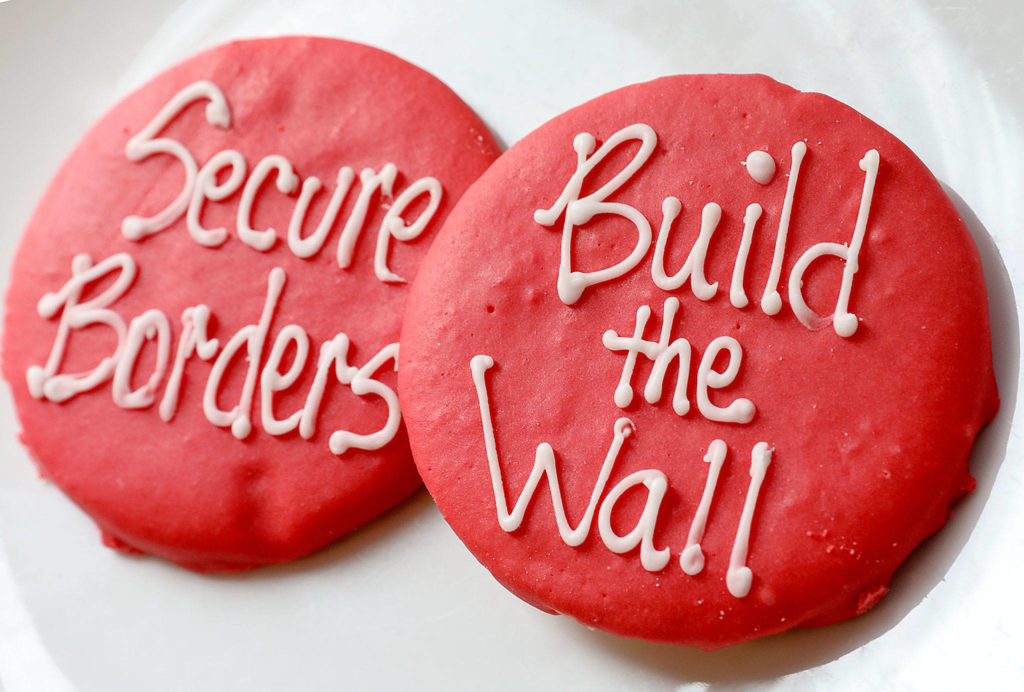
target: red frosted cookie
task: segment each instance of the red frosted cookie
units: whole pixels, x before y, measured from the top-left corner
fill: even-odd
[[[455,532],[501,583],[533,605],[618,634],[713,649],[799,626],[826,624],[866,611],[886,592],[892,573],[917,544],[943,524],[954,501],[973,487],[966,460],[976,432],[997,410],[983,277],[972,239],[936,180],[901,142],[856,112],[823,95],[801,93],[761,76],[686,76],[627,87],[584,104],[539,128],[503,155],[460,201],[437,238],[413,287],[403,328],[400,388],[413,454],[425,482]]]
[[[499,149],[474,113],[439,80],[388,53],[339,40],[295,37],[238,42],[215,48],[166,71],[119,103],[92,128],[65,162],[42,199],[21,241],[8,288],[2,369],[12,388],[27,445],[42,470],[99,524],[108,545],[162,556],[196,570],[230,570],[287,560],[310,552],[394,505],[419,486],[395,394],[400,321],[410,279],[453,203],[495,158]]]

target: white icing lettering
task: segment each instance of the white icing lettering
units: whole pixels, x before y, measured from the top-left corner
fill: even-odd
[[[276,187],[282,194],[291,194],[298,188],[299,178],[294,172],[293,166],[285,157],[278,155],[269,155],[260,160],[253,170],[244,187],[237,213],[237,230],[240,240],[254,249],[263,252],[270,250],[276,242],[276,229],[271,227],[257,231],[252,228],[252,209],[256,194],[272,171],[277,170]]]
[[[132,320],[128,328],[123,351],[119,358],[113,374],[112,395],[115,403],[122,408],[144,408],[149,406],[155,401],[155,392],[166,370],[170,354],[171,331],[169,322],[165,314],[159,310],[150,309]],[[130,389],[131,381],[144,341],[156,339],[157,353],[154,371],[144,385],[135,390]]]
[[[765,151],[756,150],[749,153],[743,164],[751,178],[762,185],[768,185],[774,177],[776,170],[776,164],[773,157]]]
[[[208,325],[211,311],[204,304],[184,309],[181,318],[182,330],[174,363],[159,408],[159,414],[162,420],[169,422],[173,419],[177,411],[181,382],[183,377],[185,362],[194,354],[205,360],[210,360],[215,356],[219,347],[219,341],[208,337]]]
[[[350,448],[373,450],[381,448],[393,439],[399,428],[401,417],[398,398],[394,390],[372,377],[386,362],[393,362],[395,371],[398,367],[399,343],[393,343],[386,346],[357,371],[352,378],[350,385],[352,392],[358,396],[373,394],[383,399],[388,406],[388,417],[383,427],[378,431],[368,434],[361,434],[343,430],[334,430],[329,439],[329,447],[334,454],[340,455]]]
[[[566,545],[575,546],[582,544],[589,532],[598,503],[626,437],[633,431],[633,425],[627,418],[620,418],[615,422],[613,439],[594,486],[590,500],[584,515],[575,528],[571,527],[567,519],[559,483],[554,452],[550,444],[544,442],[537,446],[534,467],[513,509],[509,512],[499,459],[497,453],[485,376],[485,372],[494,365],[493,359],[485,354],[472,357],[470,365],[480,407],[483,431],[499,526],[506,532],[512,532],[519,528],[542,477],[546,474],[559,534]]]
[[[551,228],[564,213],[559,259],[557,287],[560,300],[567,305],[574,305],[588,287],[624,276],[639,266],[652,242],[651,224],[638,209],[626,203],[607,200],[642,168],[653,152],[658,136],[647,124],[635,123],[616,132],[599,147],[591,133],[578,133],[572,143],[578,158],[575,170],[552,206],[534,211],[534,221]],[[808,307],[801,288],[805,270],[818,258],[829,255],[845,260],[844,272],[836,309],[830,317],[837,334],[849,338],[857,329],[858,317],[848,310],[853,278],[858,269],[858,256],[863,243],[880,159],[876,150],[870,150],[860,164],[866,175],[854,236],[849,247],[836,243],[819,243],[806,250],[794,266],[787,290],[792,308],[799,321],[811,329],[819,329],[829,321]],[[652,281],[664,291],[677,291],[688,279],[694,296],[705,302],[717,294],[718,282],[708,282],[705,271],[711,241],[724,213],[716,202],[708,202],[702,209],[700,232],[680,270],[670,276],[665,270],[665,257],[672,229],[682,210],[682,202],[671,195],[662,201],[662,218],[651,267]],[[637,230],[637,242],[628,256],[609,266],[590,272],[573,270],[572,247],[575,230],[599,215],[612,215],[628,220]],[[808,151],[806,141],[798,141],[791,146],[791,162],[768,277],[759,305],[764,313],[773,317],[782,310],[782,297],[779,291],[801,166]],[[749,305],[744,283],[754,230],[764,211],[761,205],[753,202],[746,207],[742,237],[736,255],[730,288],[730,303],[738,309]],[[616,148],[633,140],[642,144],[628,164],[597,190],[581,198],[586,177]],[[776,171],[775,159],[766,152],[755,150],[742,162],[753,179],[763,185],[771,183]],[[632,398],[621,381],[617,401],[622,406]],[[635,361],[635,354],[630,354],[630,365]]]
[[[557,287],[560,298],[565,305],[575,304],[587,287],[623,276],[638,265],[650,247],[652,232],[650,224],[640,211],[626,203],[606,201],[608,197],[629,180],[648,160],[657,142],[657,137],[650,125],[634,124],[617,131],[595,151],[596,141],[590,133],[581,133],[574,138],[573,147],[577,154],[577,167],[557,200],[550,208],[537,210],[534,214],[534,221],[544,226],[553,226],[564,210],[564,216]],[[637,232],[637,243],[628,256],[612,266],[590,272],[573,271],[571,252],[574,229],[598,215],[612,215],[626,219],[634,225]],[[580,194],[586,178],[608,154],[624,143],[636,140],[641,142],[641,146],[628,165],[597,190],[581,199]]]
[[[260,375],[260,402],[261,422],[265,431],[272,435],[282,435],[298,427],[305,408],[299,410],[282,420],[275,417],[273,399],[276,392],[284,391],[293,385],[301,373],[306,363],[310,346],[309,336],[299,325],[290,324],[281,329],[276,338],[267,361]],[[292,342],[295,346],[295,356],[287,372],[281,373],[279,369],[288,347]]]
[[[651,314],[650,306],[642,305],[637,310],[635,330],[632,338],[625,338],[620,336],[612,330],[606,331],[603,336],[603,345],[611,351],[627,351],[626,359],[620,379],[614,394],[614,402],[621,408],[625,408],[632,402],[633,392],[631,380],[638,353],[643,351],[648,358],[653,360],[657,355],[655,350],[659,344],[647,341],[642,338],[648,320]]]
[[[667,276],[664,267],[664,258],[667,242],[673,223],[681,211],[681,204],[676,197],[668,197],[663,202],[663,221],[656,244],[652,266],[652,277],[655,284],[663,290],[670,291],[677,289],[689,278],[691,290],[698,299],[705,301],[710,300],[717,292],[718,283],[710,284],[706,280],[704,270],[708,248],[712,237],[721,219],[722,211],[720,206],[714,202],[706,204],[703,209],[700,233],[681,269],[674,276]]]
[[[442,185],[437,179],[428,177],[416,181],[397,197],[383,219],[378,235],[374,261],[375,274],[380,281],[399,283],[406,282],[403,278],[390,271],[387,266],[388,249],[391,237],[405,243],[419,236],[433,217],[439,207],[442,195]],[[428,205],[411,224],[406,225],[402,217],[407,208],[419,197],[425,194],[429,197]]]
[[[798,141],[791,147],[791,167],[777,233],[774,253],[768,282],[761,300],[761,306],[766,315],[777,315],[781,309],[781,298],[778,292],[778,286],[781,275],[783,261],[796,187],[802,162],[807,150],[806,144],[802,141]]]
[[[253,226],[253,213],[267,179],[274,173],[276,189],[289,196],[299,191],[286,234],[288,250],[300,258],[310,258],[321,250],[353,185],[356,173],[347,165],[339,168],[336,185],[323,216],[313,232],[303,238],[302,232],[313,198],[322,187],[322,181],[314,175],[302,180],[287,157],[275,154],[263,156],[249,173],[244,156],[238,151],[226,149],[214,154],[200,167],[194,155],[182,142],[158,135],[192,103],[204,99],[208,100],[205,117],[210,124],[223,128],[231,127],[231,112],[224,94],[210,81],[198,81],[179,91],[142,130],[127,142],[125,152],[129,161],[140,162],[155,154],[167,154],[177,159],[184,170],[185,181],[178,196],[161,211],[150,217],[131,215],[122,220],[122,235],[133,240],[139,240],[169,227],[184,215],[186,228],[191,238],[199,245],[210,248],[221,246],[229,237],[228,228],[204,228],[201,219],[206,202],[222,202],[242,189],[236,213],[236,231],[241,242],[259,252],[269,252],[276,244],[277,230],[272,227],[257,230]],[[387,206],[377,236],[373,262],[375,275],[384,283],[401,283],[406,280],[389,269],[388,256],[392,239],[406,243],[420,236],[438,212],[443,193],[441,182],[430,176],[417,179]],[[359,175],[360,191],[339,238],[337,249],[338,266],[343,269],[351,266],[356,242],[371,213],[370,203],[378,192],[382,198],[393,199],[399,170],[395,164],[388,162],[378,172],[366,167]],[[402,216],[425,194],[427,204],[409,224]],[[218,182],[224,171],[228,171],[226,179]]]
[[[220,341],[209,334],[211,311],[205,304],[186,308],[181,315],[182,329],[169,375],[172,338],[171,323],[162,311],[150,308],[129,322],[108,307],[128,292],[138,269],[132,256],[121,252],[94,265],[88,255],[77,255],[72,262],[72,276],[58,292],[44,295],[38,304],[38,312],[45,320],[60,316],[55,340],[45,366],[32,365],[26,371],[26,382],[30,395],[59,403],[112,379],[111,392],[114,404],[123,409],[144,409],[154,404],[160,383],[168,376],[157,412],[162,420],[169,423],[177,413],[186,364],[194,356],[212,363],[202,394],[202,413],[214,426],[229,427],[236,438],[243,439],[252,432],[251,412],[257,386],[259,390],[261,425],[269,435],[282,435],[298,428],[303,439],[313,437],[332,364],[336,379],[358,397],[378,396],[387,408],[387,419],[378,430],[364,434],[341,429],[332,432],[327,443],[333,454],[341,455],[351,448],[375,450],[393,441],[401,422],[400,405],[395,391],[374,376],[389,362],[398,368],[399,344],[387,344],[361,368],[348,365],[349,338],[342,332],[321,346],[315,377],[301,409],[280,420],[275,416],[274,395],[294,386],[306,365],[311,344],[308,334],[299,325],[289,324],[278,333],[263,363],[264,349],[287,278],[282,268],[270,271],[266,297],[258,323],[244,326],[220,349]],[[117,338],[117,346],[94,368],[86,373],[66,374],[60,371],[72,332],[97,325],[109,327]],[[237,407],[222,410],[218,403],[226,372],[241,353],[247,368]],[[155,342],[154,368],[143,385],[131,389],[146,342]],[[81,294],[93,283],[105,280],[110,284],[90,300],[81,301]],[[294,343],[295,357],[284,372],[281,364]]]
[[[772,449],[764,442],[758,442],[752,450],[750,474],[751,478],[731,554],[726,581],[729,592],[736,598],[743,598],[749,593],[752,583],[752,571],[746,564],[748,554],[751,529],[755,508],[762,484],[772,457]]]
[[[30,366],[26,372],[28,390],[33,397],[58,402],[67,400],[79,393],[91,390],[111,378],[123,349],[127,328],[122,317],[108,307],[123,295],[134,280],[137,269],[133,258],[126,253],[118,253],[94,265],[89,255],[81,254],[74,257],[71,264],[72,276],[58,292],[44,295],[37,304],[38,315],[48,320],[60,313],[57,335],[45,366]],[[117,344],[112,355],[103,358],[97,366],[90,371],[76,374],[65,374],[59,372],[72,331],[82,329],[94,325],[106,325],[116,334]],[[115,272],[116,276],[112,284],[94,298],[79,303],[81,295],[86,286]]]
[[[606,331],[602,337],[602,345],[614,352],[626,351],[626,360],[614,394],[614,402],[621,408],[626,408],[633,399],[632,378],[638,354],[642,354],[654,363],[644,390],[645,400],[652,405],[661,400],[667,369],[673,360],[678,360],[679,371],[672,401],[673,409],[678,416],[686,415],[690,408],[686,393],[693,348],[684,337],[669,342],[671,333],[680,304],[674,295],[665,300],[661,334],[657,343],[642,338],[652,310],[646,305],[638,307],[634,332],[631,337],[623,337],[613,330]],[[697,398],[699,412],[707,419],[721,422],[746,423],[752,420],[755,410],[753,402],[741,397],[725,408],[719,408],[709,401],[707,389],[729,386],[738,374],[743,350],[733,337],[719,337],[711,342],[700,363],[697,379]],[[721,373],[712,369],[714,361],[722,350],[729,352],[730,358],[726,371]]]
[[[676,414],[681,416],[687,414],[690,408],[690,404],[686,394],[692,355],[692,349],[688,340],[681,338],[669,342],[672,327],[680,305],[677,298],[671,297],[664,302],[662,329],[654,356],[654,363],[644,391],[645,399],[648,403],[654,404],[660,401],[663,391],[663,385],[667,370],[673,359],[678,359],[678,372],[676,386],[673,393],[672,406]]]
[[[667,479],[664,473],[658,470],[648,469],[630,474],[616,485],[602,502],[598,517],[599,533],[606,547],[613,552],[620,554],[628,552],[640,545],[640,558],[643,568],[651,572],[656,572],[665,568],[671,557],[669,548],[656,549],[652,541],[659,511],[668,487]],[[624,536],[618,535],[611,526],[611,514],[616,503],[628,489],[641,484],[647,488],[648,496],[637,524],[631,532]]]
[[[686,545],[680,556],[680,566],[685,573],[692,576],[700,573],[703,569],[705,561],[701,545],[721,469],[726,458],[727,448],[724,441],[717,439],[712,441],[704,458],[705,462],[709,464],[706,482],[699,505],[691,523]]]
[[[286,280],[284,270],[275,267],[269,274],[267,298],[258,324],[244,326],[227,342],[217,358],[209,375],[203,397],[203,409],[208,421],[220,427],[230,427],[233,435],[238,439],[244,439],[251,431],[251,407],[258,369],[267,335]],[[221,383],[229,365],[244,345],[246,349],[248,367],[238,405],[227,411],[220,409],[217,400]]]
[[[751,246],[753,230],[763,211],[761,205],[752,202],[746,209],[744,217],[744,227],[740,245],[738,249],[730,289],[730,303],[737,308],[743,308],[749,303],[744,288],[744,278],[747,260]]]
[[[361,189],[354,206],[340,236],[337,251],[337,261],[340,268],[347,268],[351,264],[356,240],[365,223],[367,216],[370,202],[373,196],[379,189],[382,196],[389,198],[393,196],[393,188],[397,173],[396,165],[388,162],[381,170],[379,174],[369,167],[360,172]]]
[[[815,260],[826,255],[836,256],[845,262],[841,286],[835,310],[831,318],[835,332],[842,337],[850,337],[855,333],[858,323],[857,316],[848,311],[849,302],[854,274],[858,271],[858,256],[864,240],[880,162],[879,152],[873,149],[867,152],[859,164],[861,169],[865,171],[865,179],[853,237],[849,247],[836,243],[821,242],[811,247],[799,258],[792,271],[789,286],[789,299],[795,314],[802,324],[810,329],[820,329],[827,325],[830,320],[822,317],[808,307],[803,295],[803,276],[810,264]]]
[[[626,362],[615,392],[614,401],[621,409],[631,404],[633,393],[631,379],[638,353],[643,353],[654,365],[644,390],[645,398],[651,405],[660,401],[667,369],[674,358],[679,360],[679,372],[673,396],[673,409],[680,417],[689,411],[689,403],[686,394],[691,355],[691,346],[687,340],[680,338],[669,343],[670,334],[679,305],[678,298],[672,297],[665,300],[661,334],[658,343],[642,339],[651,310],[646,304],[638,309],[633,338],[623,338],[612,330],[606,331],[602,338],[603,345],[611,351],[627,351]]]
[[[719,336],[712,341],[705,353],[699,366],[697,381],[697,401],[699,410],[704,417],[710,420],[743,424],[751,422],[755,413],[755,406],[748,398],[738,398],[726,407],[719,407],[710,402],[707,389],[726,387],[734,381],[739,371],[742,355],[742,348],[737,340],[728,336]],[[729,360],[725,372],[720,372],[713,369],[713,365],[718,355],[724,351],[728,352]]]
[[[289,249],[299,258],[310,258],[320,251],[346,197],[351,188],[355,175],[352,168],[345,166],[339,169],[336,180],[336,186],[321,220],[314,232],[304,238],[300,235],[312,198],[322,187],[322,181],[315,176],[311,176],[303,181],[299,197],[292,215],[288,230],[287,241]]]
[[[470,367],[479,405],[485,450],[499,528],[508,533],[518,530],[542,480],[546,475],[556,526],[562,540],[568,547],[578,547],[587,539],[596,512],[599,535],[604,546],[616,554],[627,553],[639,547],[641,565],[646,571],[657,572],[665,568],[671,559],[670,548],[656,548],[654,540],[658,519],[669,485],[668,477],[659,469],[645,469],[631,473],[615,484],[602,500],[602,495],[621,452],[625,439],[636,430],[628,418],[618,418],[613,427],[613,438],[596,480],[585,513],[575,528],[567,520],[554,451],[546,441],[538,444],[531,472],[511,511],[496,445],[486,374],[494,365],[493,357],[478,354],[471,359]],[[755,506],[772,452],[766,443],[758,442],[751,451],[751,480],[733,544],[727,576],[727,588],[737,599],[749,593],[753,575],[746,563]],[[704,459],[709,465],[704,491],[691,523],[686,544],[679,556],[679,563],[684,573],[693,576],[704,570],[705,560],[701,544],[708,522],[712,501],[727,454],[727,446],[721,439],[711,441]],[[625,535],[618,534],[612,525],[612,517],[617,505],[626,493],[641,485],[648,490],[641,514],[633,528]]]
[[[228,229],[223,227],[212,229],[205,229],[201,223],[202,210],[205,200],[220,201],[236,192],[245,178],[246,164],[242,154],[233,150],[224,150],[211,157],[198,172],[186,215],[186,222],[189,234],[195,242],[206,247],[216,247],[224,243],[228,237]],[[228,178],[222,183],[218,183],[219,172],[230,167]]]
[[[209,100],[205,110],[206,120],[212,125],[227,129],[231,123],[230,111],[224,95],[216,85],[207,81],[198,81],[186,87],[176,94],[141,131],[128,141],[125,148],[125,154],[130,161],[140,162],[155,154],[167,154],[180,160],[185,173],[185,182],[179,195],[164,209],[151,217],[129,216],[122,221],[121,232],[127,239],[138,240],[164,229],[179,219],[189,205],[198,170],[197,162],[187,148],[175,139],[157,136],[193,102],[204,99]]]
[[[346,385],[350,384],[359,369],[348,364],[348,353],[350,342],[346,334],[340,333],[330,341],[324,343],[321,347],[318,359],[317,369],[312,386],[308,394],[299,425],[300,436],[308,440],[315,434],[317,417],[326,386],[331,364],[334,364],[335,376],[339,383]]]

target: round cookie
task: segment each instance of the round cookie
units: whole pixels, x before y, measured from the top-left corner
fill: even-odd
[[[419,486],[395,391],[400,321],[409,285],[426,250],[456,200],[498,155],[498,147],[476,114],[439,80],[390,54],[359,44],[323,38],[292,37],[235,42],[204,52],[159,75],[114,107],[82,139],[51,182],[24,233],[10,276],[3,341],[3,371],[12,388],[26,444],[43,472],[98,523],[109,546],[155,554],[199,571],[233,570],[292,559],[316,549],[394,505]]]
[[[991,360],[985,287],[974,242],[935,178],[899,140],[848,107],[820,94],[800,93],[764,76],[675,76],[611,92],[555,118],[509,149],[461,199],[430,250],[410,295],[403,330],[399,389],[413,453],[425,483],[456,533],[503,585],[535,606],[617,634],[713,649],[801,626],[822,625],[865,612],[885,594],[893,571],[919,542],[942,526],[954,501],[973,487],[966,460],[975,435],[998,407]]]

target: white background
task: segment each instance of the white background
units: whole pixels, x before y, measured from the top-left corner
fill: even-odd
[[[1019,377],[1020,310],[1013,295],[1024,287],[1024,182],[1022,178],[1024,111],[1024,12],[1016,0],[950,3],[937,1],[632,3],[624,2],[332,2],[325,0],[152,1],[13,0],[0,6],[0,261],[4,283],[20,230],[60,160],[92,121],[128,89],[196,50],[237,36],[314,33],[350,38],[385,48],[437,74],[473,105],[505,144],[511,143],[560,111],[618,86],[676,72],[764,72],[801,89],[823,91],[855,107],[904,139],[946,184],[978,239],[989,286],[996,366],[1004,408],[982,436],[971,464],[979,485],[946,528],[898,571],[891,594],[867,615],[833,627],[795,632],[713,653],[618,639],[533,610],[499,587],[446,527],[425,492],[327,550],[293,564],[224,577],[196,576],[153,559],[124,557],[100,547],[95,529],[57,490],[38,480],[27,456],[15,441],[17,426],[5,391],[0,415],[0,689],[10,692],[64,690],[584,689],[589,690],[1022,689],[1024,526],[1024,446],[1015,403]]]

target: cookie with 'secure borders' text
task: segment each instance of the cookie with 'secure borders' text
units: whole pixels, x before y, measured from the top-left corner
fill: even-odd
[[[892,135],[848,107],[820,94],[801,93],[762,76],[674,76],[612,92],[553,119],[507,151],[460,200],[432,247],[410,294],[403,330],[399,389],[413,453],[425,483],[457,535],[502,584],[535,606],[617,634],[713,649],[789,629],[834,622],[866,611],[886,593],[892,573],[917,544],[944,524],[953,502],[974,486],[966,462],[977,431],[997,410],[984,283],[977,250],[952,204],[923,164]]]
[[[58,172],[31,218],[17,253],[8,290],[3,342],[3,371],[12,389],[27,446],[43,472],[97,522],[109,546],[156,554],[195,570],[231,570],[288,560],[318,548],[397,503],[419,486],[395,394],[399,329],[409,281],[453,203],[498,155],[497,146],[477,116],[439,80],[396,57],[366,46],[331,39],[290,37],[228,43],[192,58],[156,77],[119,103],[88,132]]]

